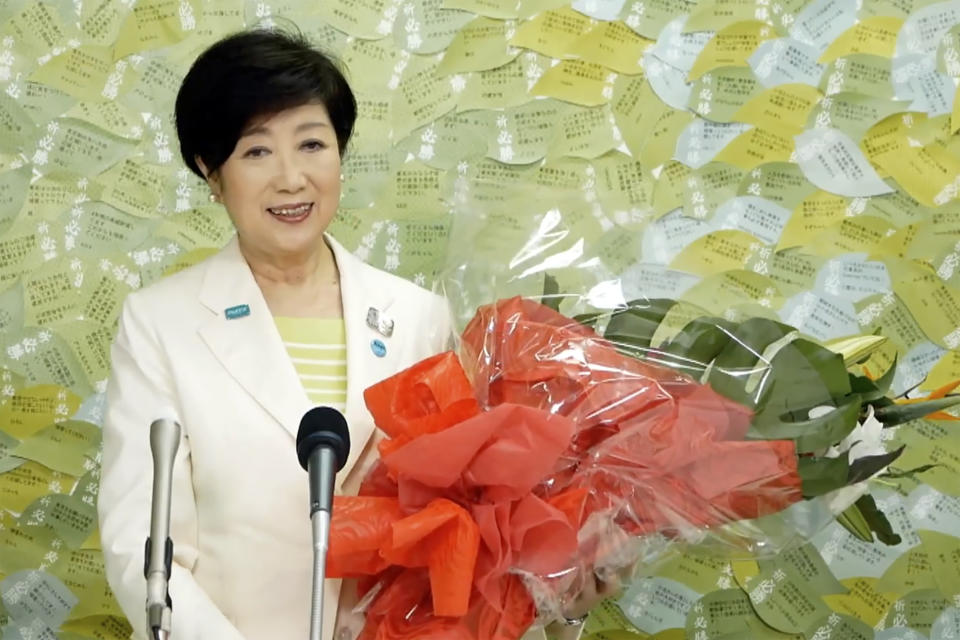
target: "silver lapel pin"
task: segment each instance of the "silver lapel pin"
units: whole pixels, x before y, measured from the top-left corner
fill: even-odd
[[[367,326],[376,331],[385,337],[391,337],[394,330],[394,321],[374,307],[370,307],[367,312],[366,319]]]

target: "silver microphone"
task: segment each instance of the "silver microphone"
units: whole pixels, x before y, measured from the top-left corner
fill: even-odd
[[[164,418],[155,420],[150,427],[150,443],[153,460],[153,480],[150,533],[146,541],[144,573],[147,582],[146,613],[148,631],[155,640],[167,640],[170,632],[172,605],[168,590],[173,554],[173,544],[169,536],[173,466],[180,439],[181,427],[176,421]]]

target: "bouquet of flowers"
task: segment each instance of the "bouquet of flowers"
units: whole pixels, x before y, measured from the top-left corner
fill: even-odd
[[[366,624],[362,639],[516,640],[532,625],[558,619],[582,593],[596,592],[596,582],[640,575],[667,550],[694,546],[730,558],[756,558],[806,541],[835,518],[861,538],[896,544],[897,536],[866,490],[867,480],[883,472],[902,452],[884,449],[884,429],[945,409],[959,401],[947,386],[921,402],[892,399],[893,367],[874,378],[859,366],[885,342],[878,336],[857,336],[824,346],[804,337],[760,304],[725,305],[723,318],[704,313],[688,293],[681,301],[642,297],[630,272],[644,238],[621,227],[599,224],[616,200],[601,207],[593,189],[508,189],[465,171],[454,186],[453,260],[442,279],[459,331],[456,350],[436,355],[366,390],[365,400],[385,439],[379,442],[380,459],[355,496],[335,499],[327,575],[358,578]]]
[[[695,318],[663,344],[650,345],[673,301],[639,300],[615,310],[568,317],[558,312],[549,294],[542,302],[518,296],[482,306],[462,332],[459,353],[440,353],[366,390],[365,402],[386,438],[379,443],[380,461],[363,483],[359,496],[336,498],[327,575],[360,578],[367,623],[362,638],[517,639],[538,619],[549,621],[595,577],[632,571],[640,557],[640,541],[652,538],[702,543],[708,540],[752,553],[784,545],[796,531],[788,526],[786,539],[769,521],[803,500],[819,500],[861,534],[889,540],[895,535],[862,487],[901,453],[879,447],[879,430],[954,404],[953,396],[903,406],[885,396],[893,371],[875,380],[848,372],[849,358],[861,359],[879,342],[870,337],[840,345],[848,358],[798,336],[789,326],[760,317],[737,324],[717,318]]]

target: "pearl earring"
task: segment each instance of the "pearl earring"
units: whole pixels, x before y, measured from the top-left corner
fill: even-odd
[[[209,202],[214,203],[218,202],[218,196],[214,193],[210,193],[208,197],[209,197]]]

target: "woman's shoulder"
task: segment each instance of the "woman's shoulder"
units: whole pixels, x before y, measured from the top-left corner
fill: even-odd
[[[389,292],[393,301],[392,310],[403,309],[408,313],[425,318],[447,313],[447,306],[445,298],[408,279],[364,263],[365,279],[372,285]]]
[[[389,291],[395,299],[399,299],[413,303],[423,304],[425,303],[434,304],[443,302],[443,297],[408,279],[369,264],[334,241],[337,258],[341,271],[345,265],[356,275],[360,275],[367,285],[385,291]],[[342,264],[343,260],[348,261],[347,265]]]
[[[407,279],[365,263],[355,256],[350,259],[354,275],[359,277],[353,282],[378,293],[363,297],[372,302],[379,300],[383,304],[382,308],[394,321],[404,326],[421,328],[413,334],[422,345],[416,352],[416,358],[425,357],[441,350],[445,347],[450,333],[451,321],[449,308],[445,298]]]
[[[386,309],[386,313],[400,325],[416,329],[411,331],[398,332],[398,336],[402,333],[410,343],[411,353],[415,361],[435,354],[448,348],[451,330],[451,314],[446,298],[402,277],[368,265],[373,273],[372,277],[380,280],[382,286],[390,286],[392,301]]]
[[[169,297],[184,298],[192,292],[198,291],[209,263],[216,255],[205,258],[199,262],[162,277],[130,294],[129,298],[141,300],[158,302]]]
[[[207,271],[213,262],[222,258],[223,249],[194,264],[162,277],[136,291],[132,292],[126,297],[124,305],[128,313],[136,313],[146,309],[149,313],[163,316],[167,313],[183,318],[193,304],[197,304]]]
[[[412,296],[416,299],[432,300],[433,299],[441,299],[443,297],[418,284],[406,278],[373,266],[368,264],[364,263],[366,268],[370,273],[372,278],[380,280],[384,286],[390,287],[390,289],[397,297]]]

